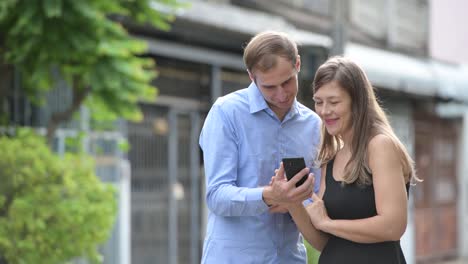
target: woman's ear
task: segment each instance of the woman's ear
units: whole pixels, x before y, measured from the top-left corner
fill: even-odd
[[[297,55],[296,59],[296,63],[295,66],[296,70],[299,74],[301,66],[301,64],[300,55]]]

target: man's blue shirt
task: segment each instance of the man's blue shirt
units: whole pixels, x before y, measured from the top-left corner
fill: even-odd
[[[206,182],[206,199],[209,211],[207,230],[204,246],[202,263],[306,263],[306,255],[301,236],[289,214],[268,213],[268,207],[262,199],[263,187],[269,184],[275,169],[279,167],[282,158],[291,157],[304,157],[307,165],[316,176],[315,191],[319,189],[320,170],[315,168],[315,161],[320,141],[320,119],[315,113],[295,100],[293,106],[281,122],[271,109],[270,109],[256,85],[252,83],[248,88],[234,92],[218,99],[211,109],[205,121],[200,137],[200,145],[203,151]]]

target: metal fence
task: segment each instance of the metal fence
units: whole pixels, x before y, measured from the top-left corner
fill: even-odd
[[[131,149],[128,155],[130,161],[132,173],[132,264],[177,263],[199,263],[201,248],[201,216],[200,211],[201,195],[200,162],[199,158],[198,137],[200,125],[200,116],[198,112],[179,110],[169,107],[150,105],[143,105],[144,121],[128,125],[128,137]]]

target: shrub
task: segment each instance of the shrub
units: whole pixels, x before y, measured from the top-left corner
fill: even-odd
[[[29,132],[22,130],[14,137],[0,136],[0,259],[9,264],[48,263],[46,264],[63,263],[75,257],[82,256],[88,257],[93,262],[99,262],[100,257],[96,247],[107,239],[114,222],[116,211],[115,191],[111,185],[103,183],[95,176],[93,159],[82,154],[67,154],[63,157],[58,156],[50,151],[44,139]]]
[[[318,251],[314,248],[306,241],[304,239],[304,243],[306,247],[307,252],[308,264],[314,264],[318,263],[319,255],[320,257],[320,252]]]

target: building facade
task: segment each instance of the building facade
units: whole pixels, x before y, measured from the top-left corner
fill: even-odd
[[[425,181],[411,188],[408,228],[402,240],[402,244],[408,263],[431,263],[436,260],[466,254],[466,216],[461,207],[466,206],[466,188],[459,188],[462,174],[465,170],[462,157],[468,157],[466,143],[468,114],[450,114],[452,102],[462,105],[468,102],[468,92],[463,92],[468,81],[465,69],[456,64],[449,65],[431,59],[428,49],[430,2],[417,0],[329,1],[323,0],[193,0],[190,7],[179,11],[170,31],[159,31],[149,27],[137,27],[128,20],[125,24],[131,34],[147,42],[149,48],[146,56],[155,59],[159,75],[154,83],[160,91],[155,103],[141,103],[144,118],[141,123],[126,123],[120,127],[119,134],[127,138],[131,146],[130,151],[123,158],[130,162],[124,174],[130,173],[130,193],[121,204],[121,212],[126,212],[131,221],[121,214],[121,228],[114,233],[114,244],[105,248],[105,263],[137,264],[170,263],[200,263],[206,213],[204,194],[203,163],[198,145],[199,131],[211,105],[218,97],[247,86],[250,82],[242,61],[243,46],[254,35],[263,30],[272,29],[288,32],[298,41],[302,63],[298,99],[307,106],[313,107],[310,85],[317,67],[328,58],[333,48],[340,46],[344,54],[352,58],[362,66],[371,80],[396,132],[415,159],[419,176]],[[42,126],[52,110],[59,107],[69,95],[50,96],[57,99],[49,104],[52,108],[36,109],[20,95],[20,78],[13,69],[6,67],[0,70],[4,82],[0,83],[0,96],[4,90],[1,85],[12,88],[5,96],[12,121],[17,124]],[[337,10],[341,10],[342,17],[336,15]],[[127,244],[118,241],[128,240]]]
[[[293,35],[300,44],[303,66],[300,78],[301,91],[298,99],[312,108],[310,86],[316,67],[328,57],[332,48],[336,44],[332,38],[334,31],[343,30],[345,39],[341,43],[345,55],[357,61],[368,74],[390,117],[394,129],[415,158],[420,176],[425,181],[412,188],[408,227],[402,242],[409,263],[423,263],[457,255],[458,196],[456,189],[458,160],[454,158],[460,142],[460,119],[447,118],[437,110],[448,101],[466,101],[467,95],[458,93],[464,80],[447,88],[448,76],[459,74],[459,67],[442,65],[430,59],[428,50],[429,22],[429,1],[382,0],[378,1],[336,1],[347,6],[340,9],[346,10],[342,19],[337,21],[335,17],[336,8],[333,1],[233,0],[213,1],[191,1],[191,8],[180,12],[170,32],[157,32],[150,29],[132,28],[132,32],[137,36],[147,40],[150,46],[150,56],[154,56],[160,68],[160,76],[156,83],[160,90],[160,96],[155,105],[144,105],[145,109],[163,109],[165,122],[158,117],[147,124],[147,129],[158,127],[168,127],[165,142],[158,146],[167,150],[168,159],[161,163],[169,171],[161,172],[162,191],[148,190],[147,197],[156,192],[166,197],[158,203],[170,205],[152,213],[167,220],[167,225],[158,227],[166,232],[155,231],[150,223],[147,229],[135,229],[145,213],[140,211],[134,220],[132,241],[133,261],[137,263],[147,263],[136,259],[147,252],[149,260],[156,255],[163,256],[166,251],[168,263],[198,262],[203,237],[204,213],[202,162],[197,151],[183,148],[190,146],[196,149],[196,131],[201,125],[210,105],[217,97],[246,86],[249,82],[242,61],[242,46],[257,32],[268,29],[283,30]],[[138,241],[140,236],[137,231],[156,241],[140,252],[137,245],[145,245],[145,240]],[[136,183],[140,177],[136,167],[132,167],[132,180]],[[148,170],[147,180],[154,183],[154,170]],[[158,255],[149,249],[156,247],[161,250]],[[186,125],[182,126],[178,120],[184,116]],[[176,110],[182,106],[190,108],[191,114],[187,110]],[[186,140],[175,140],[184,133]],[[134,211],[140,202],[133,200]],[[138,192],[136,187],[132,193],[136,198]],[[174,165],[172,159],[178,160],[179,166]],[[188,217],[192,217],[190,222],[182,222]],[[155,233],[160,234],[158,239],[154,238]],[[199,196],[195,205],[193,198]],[[197,235],[195,239],[187,234]],[[182,166],[181,159],[187,164]]]

